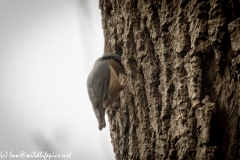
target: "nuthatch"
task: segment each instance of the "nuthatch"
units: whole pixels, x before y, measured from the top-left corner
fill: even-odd
[[[105,111],[107,108],[119,94],[120,92],[124,87],[124,85],[121,85],[119,81],[119,73],[124,74],[125,74],[124,68],[121,62],[121,56],[117,54],[112,53],[110,54],[106,54],[96,60],[92,70],[89,75],[87,81],[87,86],[89,97],[91,101],[94,112],[99,123],[99,130],[101,130],[106,126],[105,117]]]

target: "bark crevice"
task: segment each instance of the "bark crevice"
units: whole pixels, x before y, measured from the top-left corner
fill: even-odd
[[[240,2],[236,0],[206,0],[202,1],[190,0],[159,1],[155,0],[100,0],[99,5],[101,11],[105,42],[104,52],[115,52],[121,55],[128,79],[127,86],[120,95],[120,99],[115,101],[113,105],[124,113],[119,114],[114,111],[108,111],[112,142],[117,159],[144,159],[148,160],[157,159],[238,159],[240,154],[239,142],[240,138],[239,130],[240,100],[239,94],[240,66],[240,10],[239,12]]]

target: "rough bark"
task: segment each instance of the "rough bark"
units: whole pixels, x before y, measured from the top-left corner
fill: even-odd
[[[142,159],[146,160],[157,159],[205,159],[228,159],[235,160],[240,159],[240,126],[239,122],[240,106],[240,88],[239,84],[240,74],[240,2],[236,0],[206,0],[202,1],[190,0],[161,1],[157,0],[100,0],[99,5],[102,15],[102,22],[105,40],[104,52],[114,52],[122,55],[122,62],[125,67],[128,79],[127,86],[121,94],[119,99],[115,100],[113,107],[117,108],[122,112],[108,111],[112,142],[117,160],[133,160]]]

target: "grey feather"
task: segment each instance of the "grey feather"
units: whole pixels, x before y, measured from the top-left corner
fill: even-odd
[[[105,119],[105,109],[103,105],[103,102],[106,97],[107,97],[108,93],[107,94],[108,90],[110,73],[107,61],[96,61],[96,62],[93,68],[88,77],[87,84],[89,97],[92,103],[93,109],[97,119],[98,119],[99,124],[99,128],[100,130],[106,126]]]

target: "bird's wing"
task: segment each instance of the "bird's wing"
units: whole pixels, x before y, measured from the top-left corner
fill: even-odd
[[[103,102],[108,93],[108,90],[110,73],[107,61],[102,61],[94,65],[94,67],[89,75],[88,80],[88,91],[89,97],[92,103],[93,109],[98,120],[99,124],[99,129],[101,130],[104,126],[105,128],[105,109],[103,106]]]

